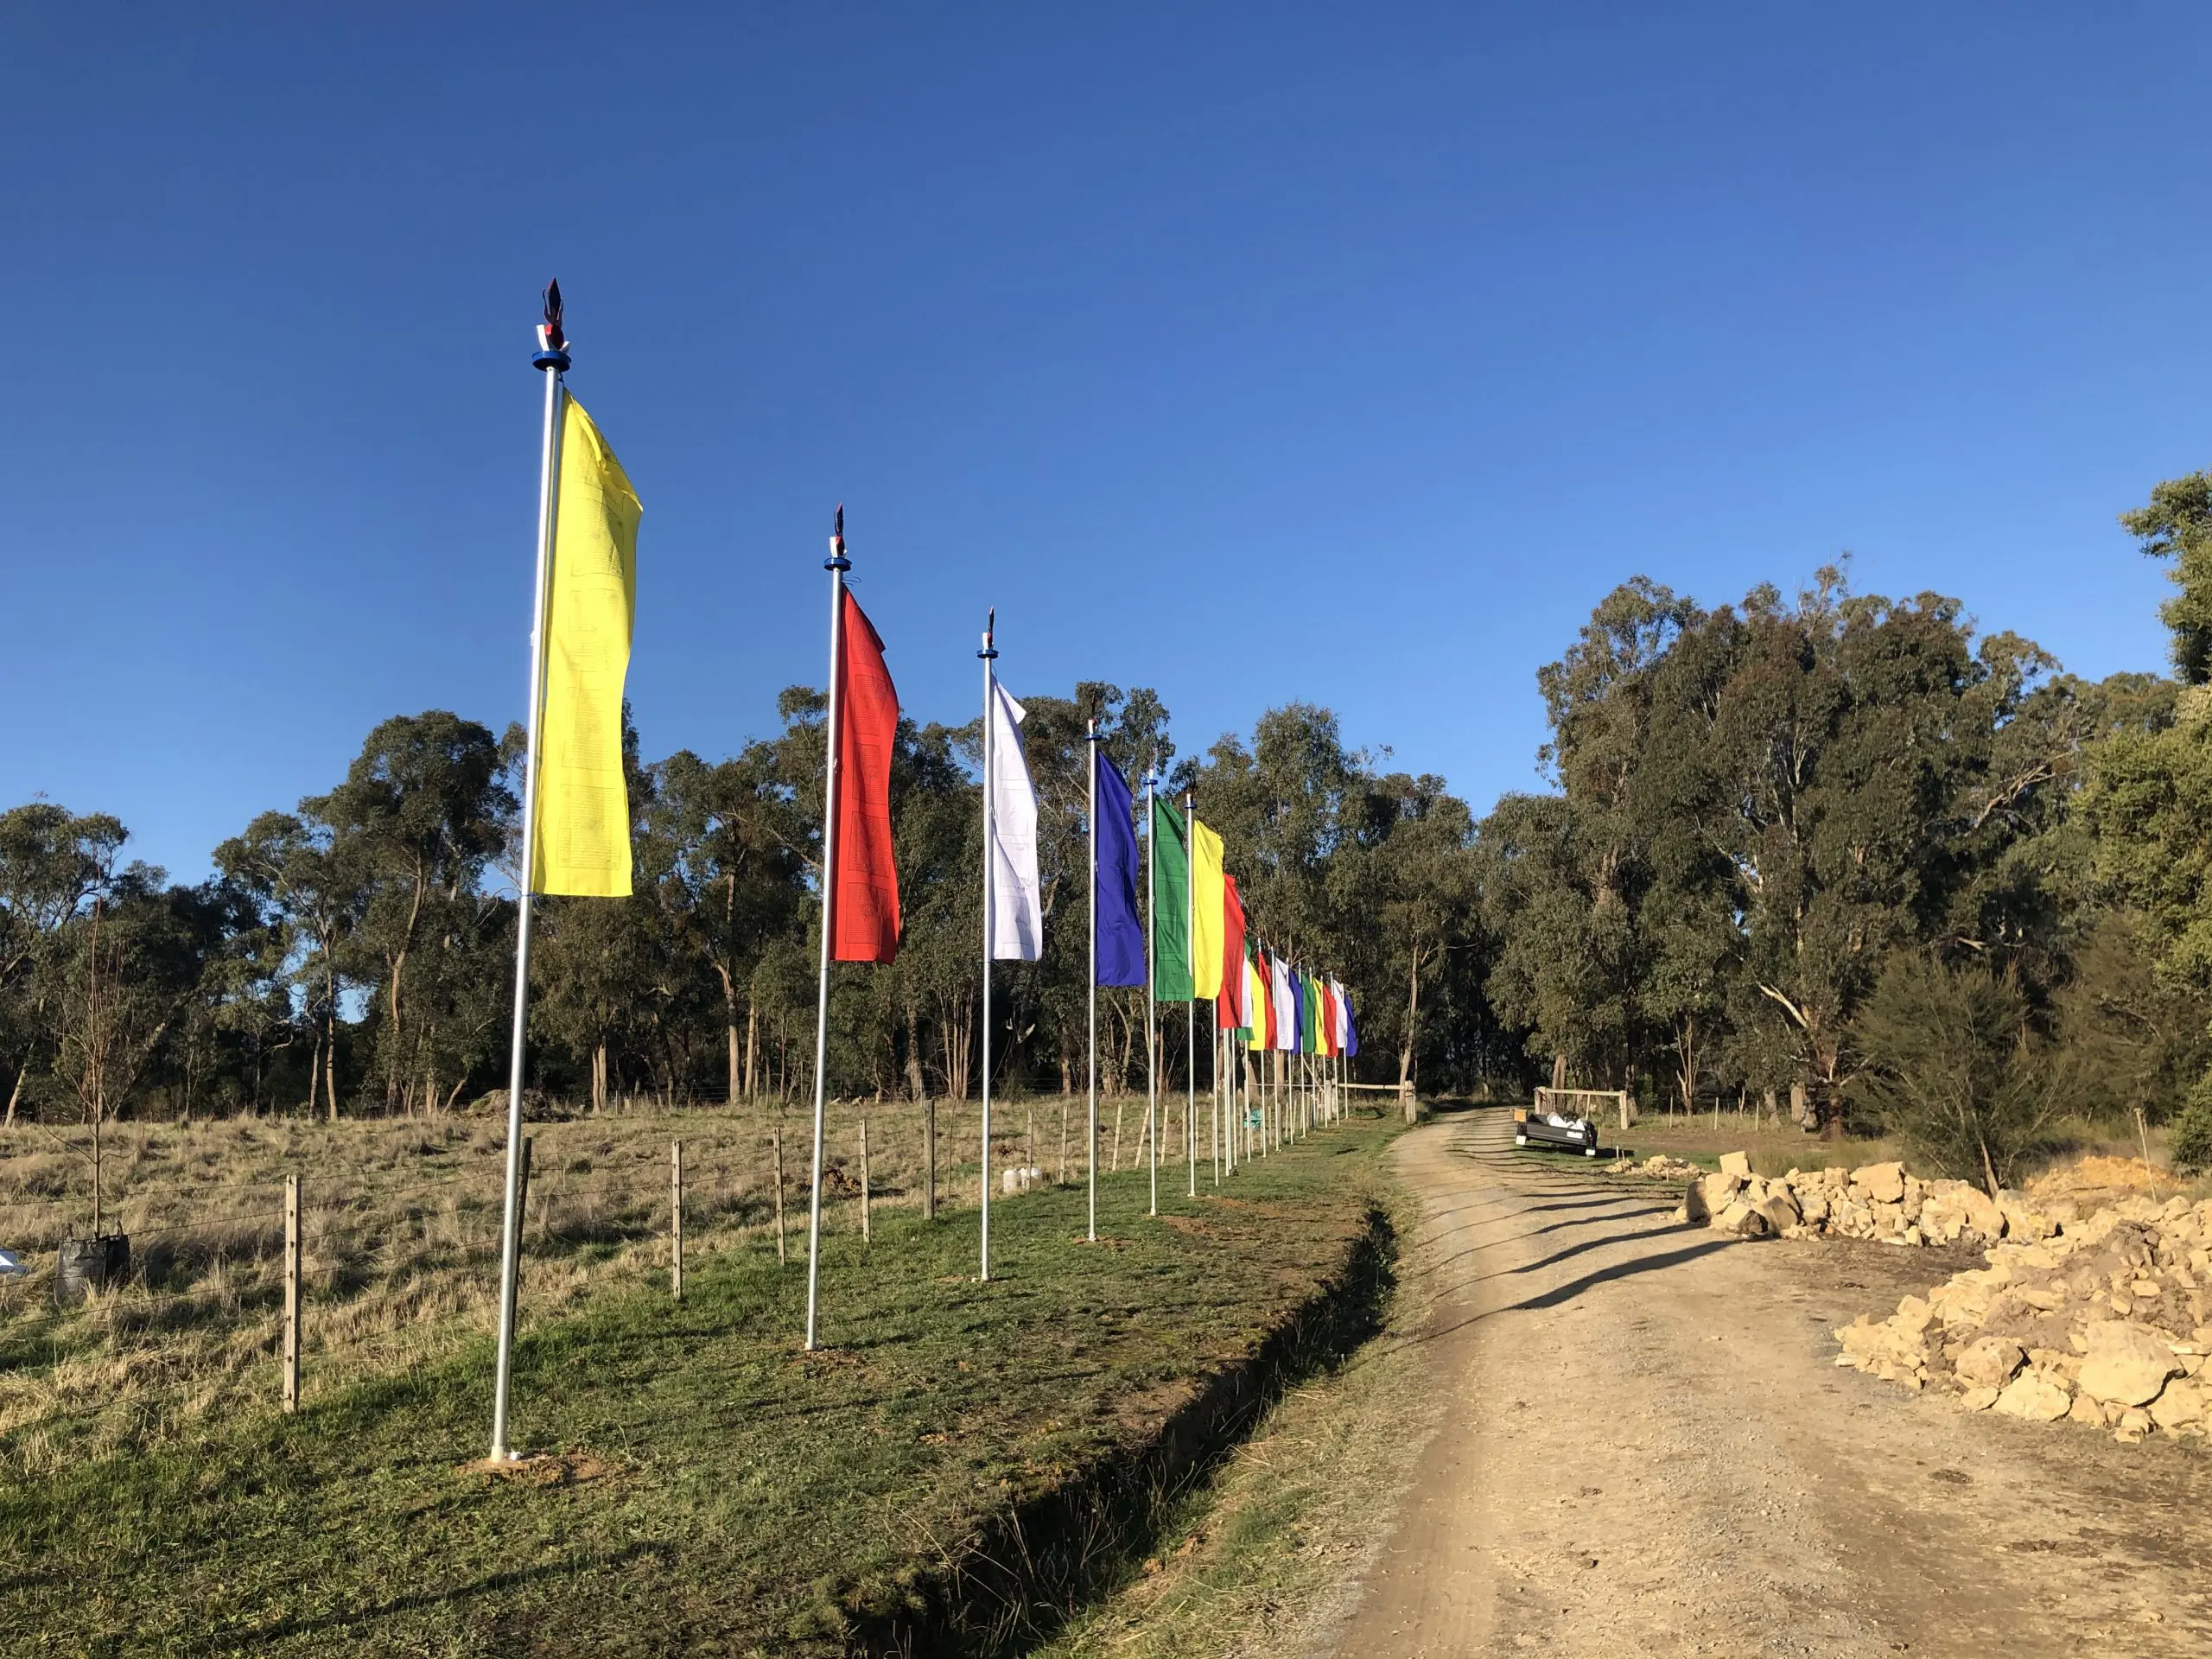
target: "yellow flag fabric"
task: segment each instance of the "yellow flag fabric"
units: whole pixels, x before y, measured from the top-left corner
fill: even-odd
[[[631,819],[622,758],[622,704],[635,604],[635,549],[641,505],[620,464],[582,405],[565,395],[554,542],[548,582],[536,816],[532,829],[532,888],[541,894],[627,897],[632,891]]]
[[[1194,995],[1198,999],[1216,999],[1222,994],[1226,897],[1224,876],[1224,844],[1220,836],[1193,817],[1191,820],[1191,887],[1192,909],[1192,955]]]

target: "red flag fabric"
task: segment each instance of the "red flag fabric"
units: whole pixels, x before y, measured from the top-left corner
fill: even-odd
[[[1243,1009],[1247,987],[1244,952],[1245,920],[1235,876],[1224,874],[1224,919],[1223,932],[1223,969],[1220,995],[1216,999],[1217,1021],[1218,1029],[1233,1030],[1244,1027]]]
[[[1333,990],[1327,982],[1316,980],[1316,986],[1319,995],[1321,1010],[1318,1030],[1319,1051],[1324,1057],[1334,1057],[1337,1053],[1337,1000]]]
[[[900,911],[888,801],[891,764],[899,711],[897,695],[884,660],[882,641],[848,588],[843,594],[838,686],[837,756],[836,817],[836,869],[830,905],[834,960],[889,963],[894,960],[900,931]]]

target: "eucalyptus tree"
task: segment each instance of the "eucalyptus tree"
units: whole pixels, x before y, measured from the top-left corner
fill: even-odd
[[[281,970],[299,997],[299,1014],[312,1033],[305,1105],[315,1110],[319,1090],[331,1122],[340,1116],[340,1067],[341,995],[346,985],[345,967],[368,900],[367,871],[363,861],[340,855],[332,825],[297,815],[270,811],[258,815],[242,835],[218,845],[213,861],[225,880],[250,899],[259,913],[255,925],[277,952]]]
[[[372,730],[337,789],[301,803],[301,816],[328,834],[331,855],[359,880],[365,902],[346,944],[353,972],[372,986],[371,1007],[378,1027],[376,1058],[387,1110],[398,1110],[421,1084],[424,1099],[435,1098],[441,1073],[458,1089],[452,1072],[496,1046],[485,1040],[498,1023],[497,942],[502,931],[500,909],[480,888],[486,868],[504,850],[517,809],[500,745],[488,728],[446,711],[385,720]],[[414,1008],[410,969],[420,982],[423,1007]]]
[[[753,973],[772,940],[799,925],[807,836],[772,746],[755,741],[735,758],[710,765],[686,749],[657,764],[652,803],[645,812],[641,841],[651,845],[654,893],[688,953],[710,973],[721,1017],[728,1099],[733,1102],[753,1093],[759,1070],[761,1010],[748,991]]]
[[[2160,609],[2168,627],[2177,685],[2161,700],[2130,686],[2128,710],[2139,717],[2122,723],[2092,750],[2082,806],[2101,890],[2136,918],[2132,926],[2152,957],[2156,997],[2138,995],[2134,1001],[2212,999],[2212,473],[2199,472],[2158,485],[2145,506],[2122,515],[2121,522],[2149,556],[2167,561],[2177,591]],[[2191,1170],[2212,1167],[2212,1069],[2204,1070],[2191,1082],[2173,1141],[2177,1160]]]
[[[118,818],[104,814],[76,815],[51,802],[35,801],[0,813],[0,1033],[11,1072],[4,1121],[13,1124],[30,1077],[54,1055],[58,1038],[55,999],[66,932],[84,918],[92,900],[111,884],[127,832]]]

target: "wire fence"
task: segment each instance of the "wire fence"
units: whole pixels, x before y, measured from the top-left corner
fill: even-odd
[[[114,1277],[90,1269],[81,1287],[63,1274],[57,1251],[89,1218],[86,1200],[54,1195],[0,1193],[0,1245],[29,1233],[45,1241],[32,1272],[0,1281],[0,1464],[49,1461],[60,1454],[57,1437],[97,1427],[102,1440],[124,1442],[194,1414],[260,1408],[342,1385],[381,1369],[423,1363],[487,1333],[493,1326],[505,1195],[504,1147],[478,1143],[461,1148],[479,1166],[397,1185],[333,1165],[327,1156],[264,1180],[141,1179],[104,1205],[109,1230],[128,1240],[128,1268]],[[529,1127],[536,1155],[529,1166],[521,1212],[523,1312],[536,1318],[616,1280],[669,1275],[677,1265],[671,1248],[681,1213],[686,1255],[711,1251],[804,1229],[808,1150],[755,1122],[722,1131],[692,1121],[652,1126],[596,1124],[593,1120]],[[936,1162],[947,1183],[957,1183],[964,1161],[936,1160],[918,1145],[885,1159],[887,1117],[905,1122],[909,1142],[925,1119],[919,1112],[860,1114],[830,1146],[824,1191],[825,1229],[867,1233],[868,1211],[887,1200],[917,1204],[916,1176]],[[268,1205],[295,1178],[298,1210]],[[961,1132],[957,1109],[936,1127],[940,1141]],[[875,1115],[873,1170],[862,1145]],[[671,1179],[671,1143],[683,1145],[680,1171]],[[1001,1159],[1020,1137],[994,1135]],[[786,1236],[777,1240],[789,1260],[803,1259]]]
[[[296,1140],[296,1163],[267,1179],[207,1181],[138,1159],[139,1175],[102,1208],[111,1230],[128,1239],[128,1268],[117,1276],[89,1271],[81,1287],[63,1274],[58,1249],[86,1211],[83,1199],[0,1191],[0,1244],[41,1240],[34,1271],[0,1281],[0,1466],[37,1471],[85,1451],[148,1440],[185,1421],[300,1402],[370,1376],[435,1361],[493,1329],[505,1190],[503,1138],[457,1123],[418,1137],[425,1155],[474,1159],[474,1166],[419,1180],[395,1179],[410,1130],[397,1125],[357,1146]],[[683,1259],[771,1241],[779,1260],[803,1262],[810,1156],[804,1122],[671,1116],[531,1124],[519,1231],[524,1318],[547,1318],[602,1286],[658,1277],[680,1296]],[[980,1125],[973,1103],[849,1103],[825,1155],[824,1230],[872,1236],[871,1214],[883,1204],[936,1209],[976,1201]],[[1004,1103],[992,1135],[994,1168],[1069,1166],[1066,1100]],[[1198,1125],[1162,1116],[1160,1156],[1182,1157]],[[1100,1170],[1125,1164],[1118,1111],[1101,1123]],[[1147,1141],[1132,1126],[1128,1164],[1141,1163]]]

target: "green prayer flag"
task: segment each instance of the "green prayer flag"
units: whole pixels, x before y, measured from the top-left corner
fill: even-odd
[[[1190,874],[1187,829],[1182,814],[1168,802],[1154,798],[1148,843],[1152,862],[1150,879],[1152,952],[1154,1000],[1176,1002],[1195,1001],[1190,950]]]

